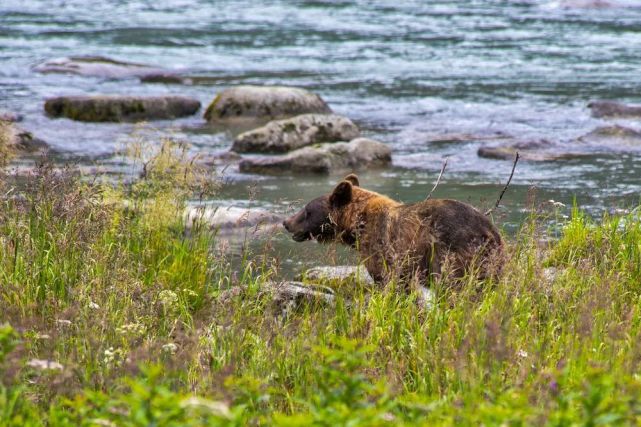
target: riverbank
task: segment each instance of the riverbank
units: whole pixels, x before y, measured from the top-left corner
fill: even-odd
[[[73,173],[42,167],[27,177],[26,191],[2,191],[0,237],[0,312],[4,313],[0,330],[0,422],[9,425],[248,425],[339,425],[442,425],[516,423],[545,425],[578,422],[635,423],[641,399],[637,365],[641,319],[638,304],[641,279],[641,221],[637,212],[593,221],[574,208],[571,218],[564,219],[555,204],[531,213],[509,245],[510,260],[499,283],[468,283],[461,289],[434,284],[435,299],[431,305],[420,304],[419,297],[391,286],[381,290],[356,280],[321,283],[333,289],[331,298],[293,300],[284,307],[267,284],[279,278],[279,260],[264,256],[265,252],[245,252],[240,269],[231,269],[226,251],[212,251],[218,237],[208,226],[185,222],[184,205],[197,183],[200,189],[207,174],[190,169],[177,146],[166,146],[151,163],[144,179],[121,188],[87,183]],[[559,221],[559,239],[542,243],[551,218]]]

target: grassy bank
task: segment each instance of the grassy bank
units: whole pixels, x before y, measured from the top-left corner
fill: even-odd
[[[560,240],[547,244],[540,243],[546,222],[535,213],[509,245],[510,261],[498,284],[469,283],[460,289],[437,287],[436,305],[427,311],[415,298],[393,288],[369,290],[358,284],[339,287],[335,306],[308,304],[285,316],[275,310],[268,294],[261,292],[261,285],[278,271],[263,256],[248,256],[240,271],[231,271],[229,260],[211,250],[217,238],[207,227],[195,227],[187,234],[182,213],[185,201],[198,188],[216,189],[176,146],[168,145],[146,163],[144,178],[129,186],[89,184],[71,172],[39,167],[19,190],[4,186],[0,208],[0,425],[140,426],[155,425],[480,425],[625,425],[641,422],[641,220],[633,215],[590,220],[578,210],[564,223]]]

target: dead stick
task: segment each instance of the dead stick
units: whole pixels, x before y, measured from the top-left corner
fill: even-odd
[[[499,206],[503,196],[507,189],[510,184],[513,177],[516,166],[520,157],[518,152],[517,150],[515,157],[511,173],[507,182],[505,186],[500,194],[498,199],[493,207],[485,212],[485,215],[489,215],[495,209]]]
[[[431,198],[432,194],[435,190],[439,184],[448,162],[447,156],[444,160],[440,173],[434,186],[430,192],[425,200],[429,200]]]

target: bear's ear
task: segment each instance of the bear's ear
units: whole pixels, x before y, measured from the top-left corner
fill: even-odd
[[[350,182],[353,186],[359,187],[359,180],[357,176],[357,175],[352,173],[348,175],[342,180]]]
[[[341,181],[335,188],[330,196],[329,200],[331,207],[339,207],[343,206],[347,204],[351,201],[352,197],[352,183],[348,181]]]

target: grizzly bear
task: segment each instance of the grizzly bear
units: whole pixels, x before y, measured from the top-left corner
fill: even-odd
[[[503,262],[503,242],[500,234],[492,222],[475,208],[459,201],[443,199],[432,199],[412,204],[403,204],[378,193],[361,188],[357,176],[351,173],[330,192],[313,200],[297,213],[284,221],[283,225],[296,242],[314,239],[320,242],[341,242],[356,249],[372,278],[378,283],[386,283],[393,279],[404,281],[416,281],[420,284],[426,284],[431,279],[437,279],[445,275],[450,278],[460,279],[467,274],[473,274],[480,279],[497,278]]]

